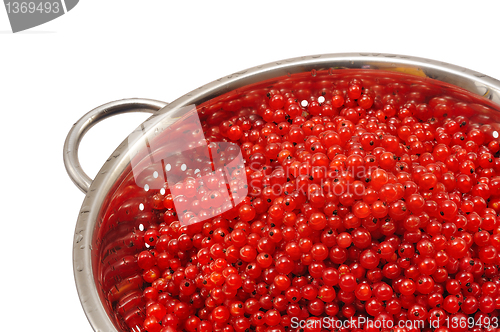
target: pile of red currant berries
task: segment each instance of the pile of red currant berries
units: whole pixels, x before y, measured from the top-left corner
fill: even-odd
[[[408,84],[369,84],[362,78],[350,78],[312,93],[310,89],[268,89],[260,105],[252,108],[230,103],[231,113],[218,123],[203,126],[208,142],[222,141],[238,143],[244,159],[248,193],[236,207],[217,216],[190,224],[181,223],[176,216],[199,208],[195,189],[190,199],[174,197],[169,191],[153,194],[152,207],[164,215],[163,222],[146,230],[143,236],[148,248],[136,255],[145,285],[141,296],[145,307],[143,325],[132,328],[150,332],[168,332],[327,331],[318,324],[306,324],[327,317],[343,320],[365,317],[378,320],[409,321],[425,321],[424,328],[393,328],[392,331],[495,331],[494,318],[500,314],[500,170],[498,126],[470,121],[471,105],[446,95],[433,96]],[[200,187],[202,172],[179,182],[178,186]],[[451,327],[452,319],[465,320],[472,317],[476,327]],[[357,327],[338,331],[380,331],[385,329]],[[175,200],[187,201],[185,211],[175,211]],[[293,324],[293,318],[307,323],[299,327]],[[227,190],[225,185],[213,189]]]

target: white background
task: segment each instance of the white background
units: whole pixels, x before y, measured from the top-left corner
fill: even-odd
[[[0,6],[0,119],[1,173],[0,191],[1,225],[0,322],[2,331],[91,331],[80,304],[74,283],[72,267],[72,245],[74,228],[84,195],[71,182],[63,167],[62,150],[66,134],[74,122],[91,109],[109,101],[131,97],[140,97],[171,101],[206,83],[246,68],[282,59],[312,54],[362,51],[404,54],[451,62],[500,79],[500,63],[498,59],[498,2],[418,1],[358,1],[293,3],[289,1],[212,2],[187,2],[107,0],[82,0],[72,11],[56,20],[22,33],[12,34],[5,11]],[[84,168],[92,178],[114,149],[147,115],[133,114],[114,118],[96,126],[82,141],[79,155]]]

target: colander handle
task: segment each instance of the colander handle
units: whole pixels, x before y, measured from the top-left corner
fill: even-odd
[[[130,98],[111,102],[100,106],[90,111],[77,121],[69,132],[64,144],[64,153],[63,155],[65,167],[69,176],[76,186],[85,193],[87,193],[93,180],[85,173],[81,167],[78,156],[78,149],[81,140],[88,130],[101,121],[112,116],[124,113],[135,112],[155,113],[169,103],[148,99]]]

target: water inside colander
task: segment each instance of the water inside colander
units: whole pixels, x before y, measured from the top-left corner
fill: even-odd
[[[444,126],[446,119],[467,118],[467,126],[481,130],[490,142],[498,139],[498,107],[487,100],[460,89],[428,78],[386,71],[336,69],[295,74],[241,88],[196,105],[186,107],[183,116],[165,129],[128,138],[142,146],[104,201],[94,234],[93,267],[101,298],[110,317],[123,331],[163,331],[196,329],[229,331],[262,330],[262,326],[269,326],[269,330],[289,330],[293,315],[301,319],[332,316],[338,319],[348,319],[351,312],[373,318],[366,310],[365,303],[325,279],[311,271],[311,265],[334,269],[341,273],[359,273],[359,249],[340,248],[337,240],[322,240],[323,232],[331,234],[354,233],[357,227],[368,231],[375,244],[394,242],[393,252],[371,270],[380,275],[385,265],[400,263],[395,252],[398,240],[411,243],[415,237],[425,238],[426,227],[404,232],[403,222],[394,216],[375,218],[369,213],[377,227],[365,225],[365,218],[353,217],[353,204],[342,198],[343,192],[334,193],[336,175],[345,165],[346,143],[360,156],[372,155],[377,159],[386,150],[399,159],[393,163],[403,168],[390,179],[406,179],[425,153],[432,154],[438,144],[444,144],[435,129]],[[327,284],[339,294],[329,301],[302,298],[299,302],[288,298],[287,289],[280,289],[278,275],[286,277],[291,283],[288,288],[300,289],[310,284],[319,289]],[[383,147],[379,140],[377,153],[359,147],[363,132],[396,136],[397,148]],[[311,248],[300,251],[297,257],[287,249],[292,241],[296,247],[304,239],[325,244],[329,253],[324,259],[311,259]],[[270,266],[245,257],[236,229],[242,230],[245,238],[243,242],[272,257]],[[328,157],[325,170],[311,167],[315,147]],[[225,278],[235,273],[243,276],[242,285],[235,290],[224,286]],[[371,284],[383,282],[393,286],[394,280],[384,276],[374,282],[364,269],[357,282]],[[289,273],[277,272],[276,264],[284,256],[295,263]],[[313,213],[325,214],[326,224],[321,228],[310,230]],[[348,90],[352,81],[361,82],[362,90],[358,98],[349,98]],[[477,179],[496,175],[498,166],[492,165],[492,171],[476,168]],[[427,212],[428,223],[454,223]],[[363,174],[341,179],[342,183],[362,180],[369,177],[363,168]],[[486,207],[499,212],[498,198],[492,195]],[[154,258],[151,267],[144,253],[143,269],[138,262],[138,256],[145,251]],[[397,132],[403,125],[413,129],[415,138]],[[341,121],[349,121],[350,133],[337,129]],[[344,220],[359,219],[359,225],[349,228]],[[435,156],[434,166],[439,161],[452,173],[457,171]],[[426,201],[437,201],[426,189],[422,194]],[[230,318],[216,320],[225,313],[220,307],[228,308]],[[344,260],[331,253],[335,250],[346,253]],[[383,110],[392,107],[397,113],[389,117]],[[479,249],[473,247],[467,257],[476,257]],[[342,96],[343,103],[337,107],[335,96]],[[280,238],[273,240],[270,230],[280,234]],[[265,325],[260,324],[257,312],[262,313]],[[332,143],[328,140],[328,132],[335,132]],[[275,95],[283,96],[283,102],[276,101]],[[302,133],[290,134],[293,127]],[[244,309],[233,307],[234,303],[243,305]],[[363,201],[361,196],[352,199]]]

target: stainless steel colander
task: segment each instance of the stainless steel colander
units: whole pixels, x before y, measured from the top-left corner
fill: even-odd
[[[114,332],[137,329],[133,325],[135,314],[140,322],[140,310],[135,312],[126,306],[128,302],[120,300],[127,295],[133,298],[133,292],[143,287],[143,281],[136,275],[137,267],[133,255],[145,245],[141,241],[142,229],[159,218],[148,206],[147,193],[156,190],[161,191],[167,176],[164,171],[176,167],[184,168],[185,161],[177,161],[184,151],[203,147],[198,138],[193,138],[204,121],[218,122],[217,116],[206,113],[213,109],[222,109],[230,113],[237,102],[240,107],[251,108],[265,88],[306,81],[316,83],[351,75],[368,75],[381,73],[390,78],[394,75],[432,89],[437,88],[459,97],[463,91],[472,92],[477,98],[464,97],[474,111],[473,115],[481,118],[483,122],[499,122],[500,96],[500,82],[488,76],[460,67],[436,61],[402,55],[349,53],[309,56],[279,61],[240,71],[210,83],[186,94],[169,104],[158,101],[142,99],[129,99],[112,102],[96,108],[81,118],[69,132],[64,147],[64,162],[69,175],[73,181],[86,195],[77,220],[73,247],[74,273],[79,296],[84,310],[94,330],[101,332]],[[78,159],[78,146],[83,135],[96,123],[111,116],[127,112],[148,112],[153,115],[144,122],[118,146],[93,180],[88,177],[81,168]],[[190,138],[179,140],[181,122],[190,125]],[[131,197],[126,187],[134,185],[145,189],[142,195]],[[218,212],[225,212],[238,202],[230,202]],[[200,123],[189,120],[194,113],[199,115]]]

